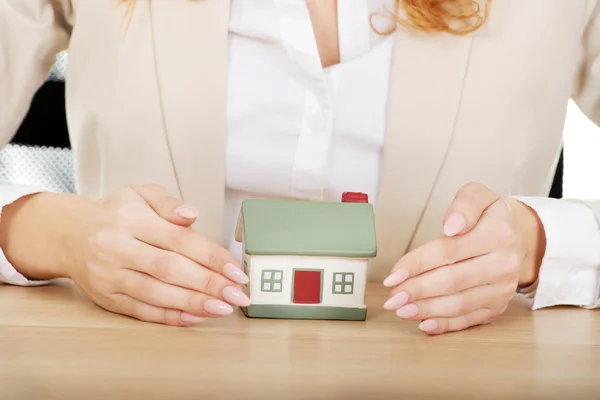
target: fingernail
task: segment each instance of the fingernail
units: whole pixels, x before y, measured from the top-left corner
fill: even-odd
[[[231,263],[229,263],[224,266],[223,271],[225,276],[231,280],[237,283],[242,284],[246,284],[250,281],[246,274],[237,266]]]
[[[182,312],[180,317],[183,322],[189,324],[198,324],[208,319],[206,318],[197,316],[184,312]]]
[[[237,288],[232,286],[227,286],[223,291],[223,296],[226,301],[233,305],[243,307],[249,306],[251,303],[250,299],[248,298],[246,294]]]
[[[467,224],[466,218],[460,213],[454,212],[449,215],[444,225],[444,232],[446,236],[454,236],[463,231]]]
[[[391,274],[384,280],[383,285],[387,287],[390,287],[398,285],[403,282],[408,278],[408,272],[405,268],[400,268]]]
[[[188,218],[192,219],[197,217],[198,213],[195,208],[191,207],[192,206],[182,205],[184,206],[180,206],[174,210],[174,213],[178,216],[184,218]]]
[[[413,318],[417,316],[419,312],[418,306],[414,304],[409,304],[400,308],[396,311],[396,315],[400,318]]]
[[[419,329],[427,333],[435,332],[438,328],[438,324],[436,321],[432,320],[427,320],[422,322],[421,322],[419,326]]]
[[[408,301],[408,294],[405,292],[401,292],[396,294],[389,299],[384,303],[384,308],[388,310],[398,309],[399,308],[405,305]]]
[[[227,315],[233,313],[233,308],[228,304],[220,300],[216,299],[208,299],[204,304],[204,308],[208,313],[216,315]]]

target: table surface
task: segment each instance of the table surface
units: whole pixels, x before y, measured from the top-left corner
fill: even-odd
[[[368,287],[368,320],[361,322],[246,319],[241,312],[220,320],[212,320],[194,328],[178,328],[146,323],[104,311],[92,303],[70,281],[60,281],[55,285],[37,288],[0,287],[0,399],[255,399],[431,399],[440,398],[475,399],[600,398],[600,312],[568,307],[530,311],[524,298],[516,298],[502,318],[493,324],[430,338],[418,330],[417,323],[399,321],[393,313],[381,309],[388,291],[375,285]]]

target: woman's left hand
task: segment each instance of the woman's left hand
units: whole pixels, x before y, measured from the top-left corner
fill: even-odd
[[[422,321],[418,328],[428,334],[441,334],[491,322],[504,313],[518,286],[533,283],[537,278],[537,274],[545,249],[545,238],[542,224],[534,211],[520,201],[504,199],[482,185],[472,183],[461,187],[444,217],[444,236],[426,244],[408,253],[399,260],[383,285],[394,288],[384,308],[394,310],[401,319]]]

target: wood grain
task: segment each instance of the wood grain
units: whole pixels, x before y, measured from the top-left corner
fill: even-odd
[[[37,288],[0,287],[0,400],[39,399],[418,399],[525,399],[600,398],[600,312],[574,308],[557,308],[530,312],[523,299],[515,299],[504,317],[494,324],[436,337],[427,337],[418,330],[416,323],[399,321],[392,313],[381,310],[387,292],[375,285],[368,288],[369,315],[366,322],[302,321],[246,319],[241,313],[192,328],[175,328],[141,322],[101,310],[93,304],[70,282],[64,281],[52,286]]]

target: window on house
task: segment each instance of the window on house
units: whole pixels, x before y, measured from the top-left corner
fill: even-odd
[[[354,273],[334,273],[333,278],[333,294],[353,294],[354,288]]]
[[[261,292],[282,292],[283,275],[283,271],[279,270],[263,270],[261,276]]]

